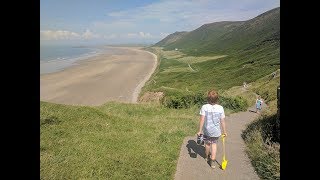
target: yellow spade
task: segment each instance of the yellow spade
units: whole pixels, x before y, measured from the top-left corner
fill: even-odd
[[[225,170],[227,166],[227,162],[228,162],[225,158],[225,142],[224,138],[225,140],[225,135],[222,135],[223,149],[223,160],[221,164],[222,171],[223,170]]]

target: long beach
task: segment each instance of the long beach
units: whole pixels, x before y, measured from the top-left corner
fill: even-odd
[[[87,105],[94,106],[101,105],[109,101],[117,101],[121,102],[134,103],[137,101],[138,95],[145,82],[149,79],[156,67],[157,61],[157,57],[152,53],[142,50],[138,47],[116,47],[121,53],[111,55],[109,54],[102,54],[85,60],[81,60],[78,65],[72,66],[61,71],[53,73],[40,75],[40,100],[54,103],[76,105]]]

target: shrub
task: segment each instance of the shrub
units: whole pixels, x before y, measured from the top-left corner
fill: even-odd
[[[247,100],[239,96],[237,96],[234,98],[230,97],[226,97],[220,96],[219,101],[222,106],[229,109],[233,110],[234,112],[245,111],[249,106]]]
[[[165,96],[162,100],[162,105],[163,103],[165,107],[177,109],[184,108],[189,108],[192,106],[196,105],[200,107],[205,102],[205,98],[203,94],[198,93],[198,94],[179,95],[177,95]]]
[[[165,96],[162,100],[162,103],[165,107],[177,109],[184,108],[190,108],[190,107],[195,105],[199,107],[206,103],[206,97],[204,94],[198,93],[198,94],[178,95]],[[239,96],[234,97],[236,98],[230,97],[226,97],[220,96],[219,99],[219,104],[223,106],[225,108],[227,108],[235,112],[247,110],[248,106],[248,104],[247,100]]]

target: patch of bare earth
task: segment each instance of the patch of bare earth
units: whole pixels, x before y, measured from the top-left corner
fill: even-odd
[[[143,94],[144,95],[140,97],[139,102],[160,102],[163,97],[164,97],[164,93],[162,92],[147,92]]]

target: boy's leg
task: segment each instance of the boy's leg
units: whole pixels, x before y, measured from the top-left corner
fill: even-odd
[[[208,160],[208,158],[210,150],[210,144],[209,143],[205,143],[205,156],[206,154],[205,160]]]
[[[211,159],[214,160],[216,159],[216,155],[217,145],[216,143],[212,143],[211,146]]]
[[[211,145],[211,160],[210,158],[211,163],[212,164],[210,164],[212,168],[215,168],[216,158],[217,144],[217,139],[215,139]]]

